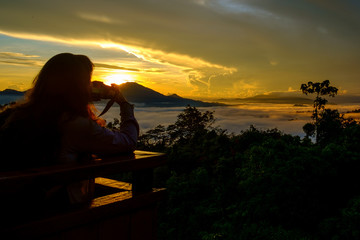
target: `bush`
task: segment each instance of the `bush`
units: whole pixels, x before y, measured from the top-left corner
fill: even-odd
[[[321,144],[314,144],[307,138],[302,139],[298,137],[285,134],[276,129],[261,131],[252,126],[238,135],[230,135],[221,129],[212,128],[213,117],[196,118],[203,121],[201,128],[190,128],[194,122],[186,114],[196,116],[213,115],[209,112],[199,113],[195,107],[185,113],[171,128],[158,127],[143,136],[151,144],[141,145],[147,149],[162,147],[168,154],[169,161],[167,178],[162,178],[168,190],[168,197],[160,209],[160,218],[159,239],[166,239],[322,239],[331,239],[357,239],[359,235],[360,207],[360,191],[358,187],[360,166],[360,126],[354,122],[340,122],[339,131],[328,139],[326,134],[319,133]],[[159,136],[166,136],[166,144],[159,144]],[[171,135],[170,131],[182,132],[183,128],[187,130],[182,134]],[[188,129],[192,129],[190,134]]]

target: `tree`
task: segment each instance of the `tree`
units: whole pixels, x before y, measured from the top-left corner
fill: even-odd
[[[199,111],[196,107],[192,107],[188,105],[177,117],[177,121],[167,127],[159,125],[143,134],[139,138],[138,147],[144,150],[149,150],[164,151],[168,147],[173,146],[181,140],[188,140],[193,139],[196,134],[205,134],[211,130],[212,130],[212,125],[215,121],[214,117],[213,112],[207,111],[203,112]],[[113,128],[117,125],[119,125],[118,120],[114,119],[114,124],[107,125]]]
[[[139,138],[138,142],[138,146],[144,150],[163,151],[170,143],[170,137],[166,130],[165,126],[161,125],[159,125],[154,128],[149,130],[144,134],[142,134]]]
[[[353,126],[357,123],[356,122],[355,120],[351,118],[345,118],[344,115],[339,113],[338,110],[325,109],[319,116],[317,133],[318,131],[318,141],[321,145],[325,145],[330,142],[334,141],[340,136],[343,129]]]
[[[183,112],[178,115],[177,120],[174,124],[168,126],[167,130],[170,135],[172,140],[185,139],[189,139],[197,133],[209,130],[215,121],[213,113],[214,112],[206,111],[203,113],[196,108],[197,107],[192,107],[188,105]]]
[[[325,109],[325,105],[329,101],[321,96],[328,96],[333,97],[337,94],[338,90],[336,87],[330,86],[330,80],[326,80],[322,82],[314,82],[316,83],[311,82],[311,81],[306,84],[302,84],[300,88],[303,93],[307,95],[310,94],[316,94],[316,96],[313,103],[314,110],[313,111],[312,118],[314,121],[314,132],[316,136],[316,143],[318,140],[319,135],[318,129],[319,123],[319,119],[320,115],[324,113]],[[309,131],[312,129],[308,124],[304,130],[307,135],[313,131]],[[308,132],[306,131],[309,130]]]
[[[303,128],[304,133],[305,131],[306,137],[311,137],[315,135],[315,130],[316,132],[315,125],[316,124],[310,123],[306,123],[303,127]]]

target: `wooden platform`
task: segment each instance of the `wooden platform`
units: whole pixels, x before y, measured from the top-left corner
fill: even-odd
[[[63,212],[48,217],[27,222],[1,229],[1,239],[97,239],[156,239],[157,223],[157,208],[159,203],[165,196],[165,189],[153,189],[151,185],[152,179],[152,170],[156,167],[166,164],[166,158],[164,154],[151,152],[135,151],[134,155],[130,154],[99,158],[95,158],[92,162],[85,164],[62,165],[16,172],[1,173],[0,178],[1,195],[13,193],[20,190],[24,187],[40,181],[50,181],[54,183],[62,183],[94,178],[96,185],[100,188],[106,188],[107,194],[93,199],[89,207]],[[120,172],[133,172],[133,183],[127,183],[104,177]]]

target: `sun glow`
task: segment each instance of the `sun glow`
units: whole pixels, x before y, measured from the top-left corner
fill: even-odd
[[[128,82],[134,82],[134,77],[132,75],[125,73],[113,73],[104,77],[104,84],[109,85],[114,84],[119,85]]]

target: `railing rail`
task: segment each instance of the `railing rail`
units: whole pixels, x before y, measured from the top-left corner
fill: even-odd
[[[25,223],[1,230],[2,234],[7,234],[35,239],[39,238],[46,239],[84,239],[111,239],[115,235],[122,239],[156,239],[156,215],[158,202],[165,197],[165,189],[152,189],[153,169],[166,164],[166,154],[141,151],[135,151],[134,153],[95,158],[91,162],[80,164],[62,165],[10,172],[0,173],[0,188],[1,194],[0,198],[20,190],[25,186],[44,181],[54,183],[67,183],[87,179],[98,178],[97,184],[103,184],[120,191],[94,199],[90,207],[62,213],[42,219]],[[133,183],[126,183],[100,178],[123,172],[133,172]],[[144,220],[150,221],[145,224]]]

